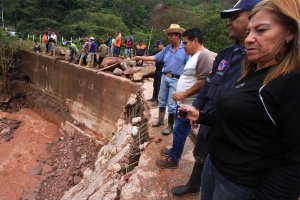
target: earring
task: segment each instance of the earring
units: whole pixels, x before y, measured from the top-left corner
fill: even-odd
[[[286,40],[287,45],[290,41],[288,40]]]

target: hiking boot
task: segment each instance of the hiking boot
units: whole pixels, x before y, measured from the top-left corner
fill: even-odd
[[[161,150],[160,153],[161,155],[165,157],[169,157],[169,152],[170,154],[171,149],[167,148],[165,148]]]
[[[159,115],[157,121],[155,121],[152,125],[152,127],[156,127],[160,126],[164,124],[165,109],[166,108],[159,108]]]
[[[169,114],[168,117],[168,124],[167,129],[166,127],[162,133],[162,135],[168,135],[173,131],[173,127],[175,118],[175,114]]]
[[[169,158],[164,159],[166,160],[157,160],[156,163],[157,166],[162,169],[174,169],[178,168],[179,162],[179,161],[172,160]]]
[[[188,185],[182,185],[176,186],[171,189],[172,194],[175,196],[181,196],[192,195],[196,195],[200,190],[200,186],[198,185],[199,187],[192,186],[187,184]]]

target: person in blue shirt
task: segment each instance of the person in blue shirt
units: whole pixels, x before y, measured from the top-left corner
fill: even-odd
[[[90,47],[87,58],[87,67],[91,67],[89,68],[93,67],[94,63],[94,57],[96,52],[96,48],[97,46],[95,42],[94,41],[94,37],[90,37],[89,39],[91,44]]]
[[[177,104],[172,98],[173,93],[176,89],[177,83],[180,76],[183,72],[183,69],[189,57],[183,48],[183,45],[180,39],[182,34],[185,30],[177,24],[171,24],[169,28],[163,31],[167,34],[170,44],[166,46],[163,50],[153,56],[136,56],[134,60],[155,61],[163,61],[164,65],[162,70],[163,76],[162,74],[161,82],[158,99],[159,101],[159,115],[158,120],[151,125],[155,128],[164,124],[164,118],[167,105],[168,107],[168,126],[163,130],[162,134],[167,135],[172,132],[175,118]]]
[[[242,59],[246,53],[244,45],[244,41],[246,37],[246,31],[248,23],[249,11],[261,0],[241,0],[231,9],[221,12],[221,17],[228,19],[227,25],[229,38],[235,41],[236,43],[220,51],[217,56],[213,64],[213,68],[203,87],[196,98],[193,103],[193,107],[203,111],[203,113],[212,114],[216,114],[216,101],[219,96],[232,87],[241,74]],[[200,191],[201,179],[202,172],[208,152],[207,137],[210,127],[202,124],[197,135],[195,147],[193,153],[195,160],[194,166],[189,180],[187,184],[176,186],[171,189],[172,194],[176,196],[182,196],[193,193],[196,193]]]

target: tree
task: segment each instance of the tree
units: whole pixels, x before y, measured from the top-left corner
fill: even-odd
[[[165,34],[161,31],[165,29],[173,23],[178,23],[182,27],[186,29],[197,27],[203,30],[205,37],[205,46],[211,50],[217,52],[232,42],[227,37],[226,29],[226,25],[225,21],[220,18],[220,12],[226,8],[228,8],[232,5],[225,1],[221,3],[202,2],[193,7],[188,4],[180,4],[172,6],[168,6],[164,5],[159,8],[154,10],[152,16],[151,23],[154,27],[154,38],[158,38],[163,40],[167,43]],[[190,0],[193,5],[196,1]]]
[[[2,77],[4,81],[3,88],[0,88],[1,89],[8,90],[8,85],[10,78],[11,73],[15,67],[16,54],[17,54],[19,48],[15,41],[17,40],[13,37],[6,35],[2,28],[1,30],[0,28],[0,64],[1,68],[0,74]]]
[[[0,0],[4,6],[5,23],[15,27],[16,31],[25,34],[38,34],[43,31],[46,31],[48,27],[52,28],[58,36],[64,36],[64,38],[74,37],[79,37],[91,35],[100,37],[100,41],[108,33],[113,34],[117,31],[122,32],[123,36],[133,35],[135,38],[140,37],[148,36],[153,26],[153,39],[162,39],[166,41],[166,37],[162,30],[168,27],[172,23],[179,23],[182,27],[187,28],[198,27],[204,30],[207,39],[205,45],[215,51],[217,51],[226,46],[229,42],[227,35],[224,21],[220,19],[219,14],[222,10],[232,7],[237,0],[139,0],[45,0]]]
[[[72,24],[63,27],[61,31],[64,30],[64,37],[68,37],[76,35],[81,37],[86,36],[103,36],[99,39],[103,40],[105,35],[108,34],[113,34],[113,36],[117,30],[123,34],[128,34],[129,30],[120,17],[116,17],[115,15],[96,12],[87,12],[81,19],[81,21],[70,23]]]

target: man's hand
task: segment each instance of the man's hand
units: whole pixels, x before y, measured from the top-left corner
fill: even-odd
[[[172,96],[174,101],[177,101],[175,102],[182,100],[184,100],[186,97],[185,93],[181,92],[182,93],[178,92],[174,92]]]
[[[131,59],[133,59],[137,61],[140,61],[141,60],[141,56],[136,56]]]

